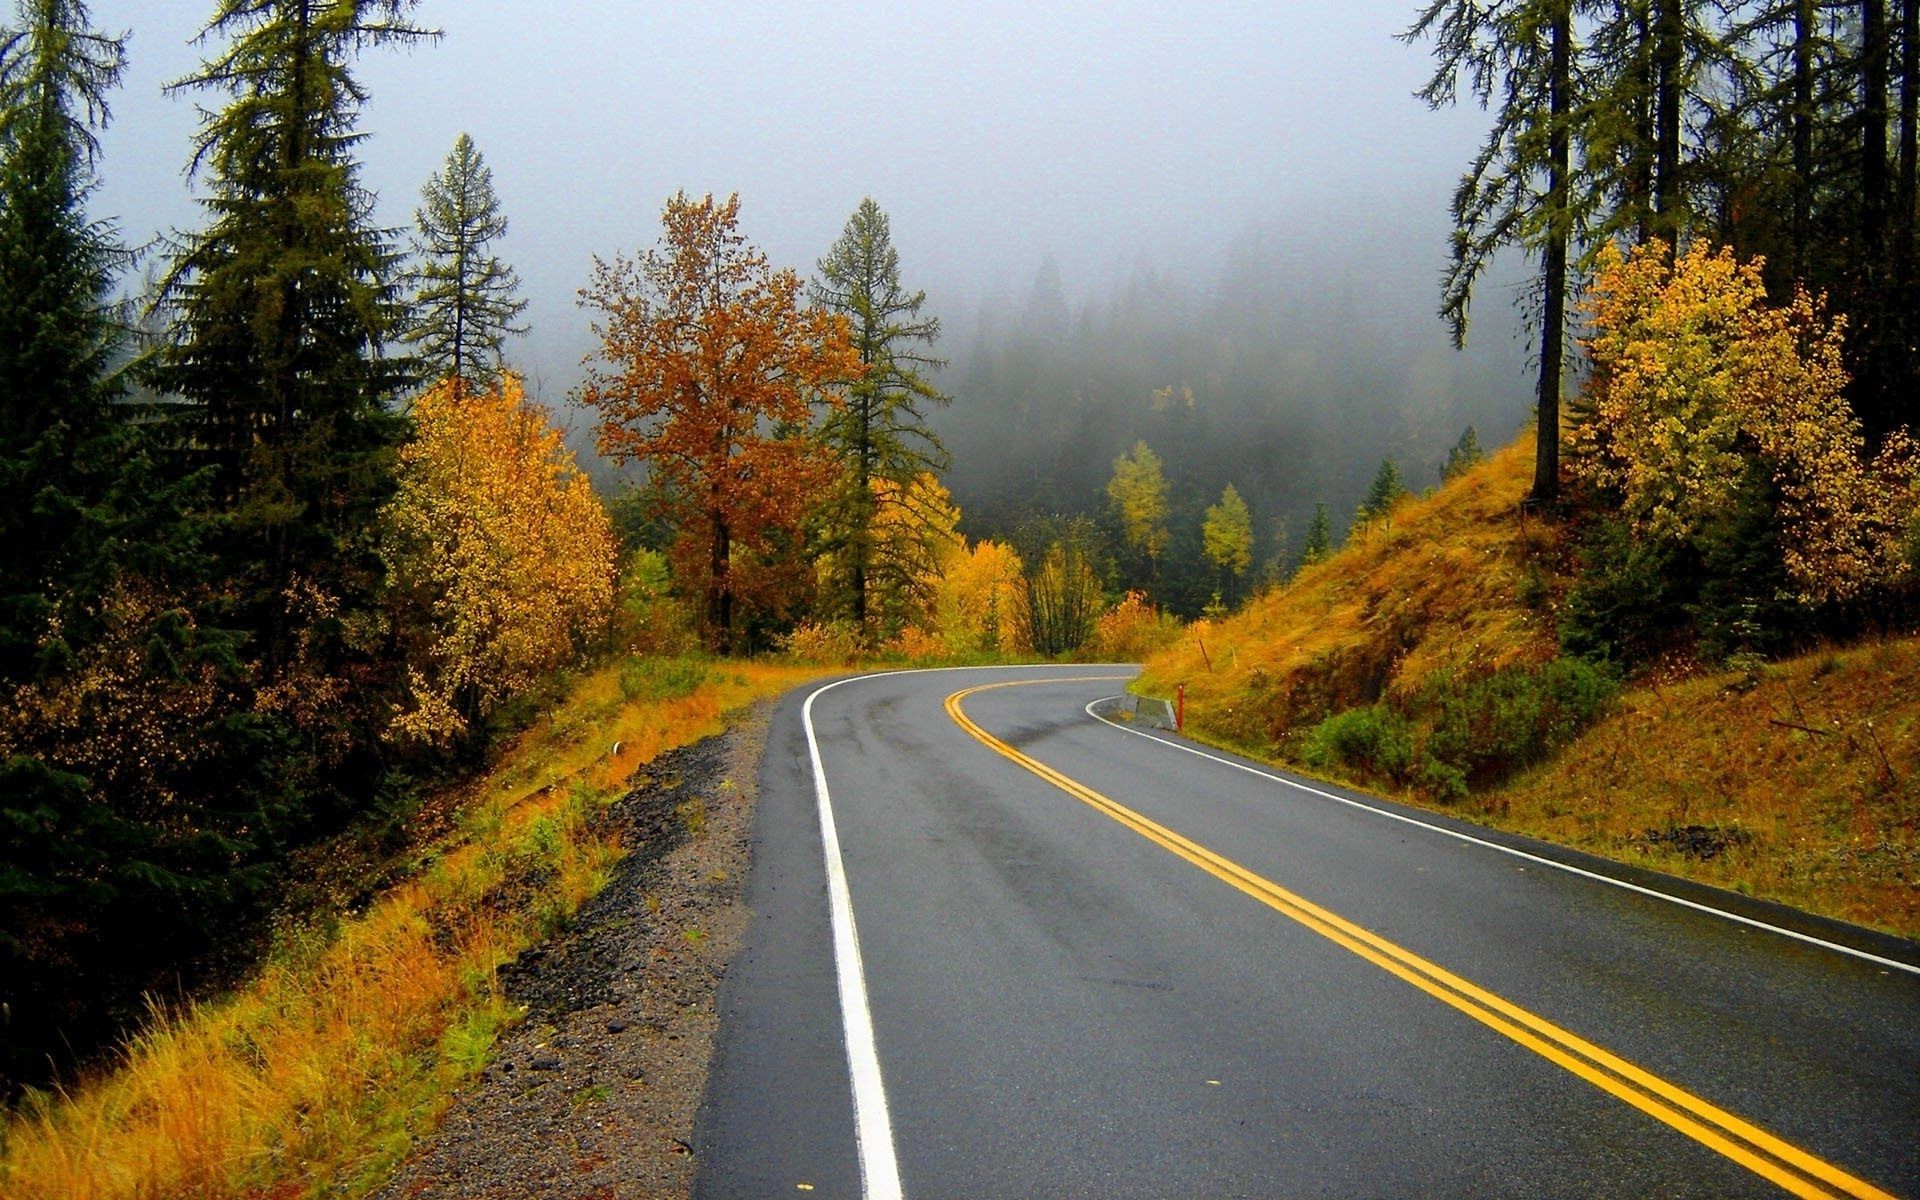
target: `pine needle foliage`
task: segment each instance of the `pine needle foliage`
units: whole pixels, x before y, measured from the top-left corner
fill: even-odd
[[[112,369],[123,337],[109,296],[123,255],[110,227],[90,222],[84,210],[97,150],[96,131],[108,119],[107,94],[118,82],[123,62],[121,41],[91,31],[86,6],[73,0],[22,0],[14,29],[0,29],[0,383],[7,391],[0,412],[0,563],[0,679],[21,680],[58,663],[37,662],[49,648],[40,643],[52,624],[81,637],[89,608],[110,583],[118,543],[115,506],[131,435],[115,408],[123,390]]]
[[[501,372],[505,339],[527,332],[527,326],[515,323],[529,303],[518,295],[520,282],[517,272],[489,249],[509,231],[489,169],[469,133],[459,134],[444,164],[423,186],[421,207],[416,210],[413,249],[419,263],[408,279],[415,289],[413,319],[402,339],[414,348],[427,379],[457,378],[470,388],[484,387]]]
[[[1470,424],[1450,449],[1440,471],[1442,482],[1450,482],[1470,469],[1485,457],[1476,428]]]
[[[927,296],[923,290],[909,291],[901,284],[899,254],[891,239],[889,218],[871,198],[863,198],[827,255],[819,261],[809,296],[816,307],[846,317],[863,372],[846,382],[843,405],[826,410],[819,434],[843,464],[844,477],[827,547],[845,570],[846,612],[865,631],[872,615],[871,591],[908,588],[940,546],[907,544],[905,557],[888,552],[889,543],[876,537],[877,528],[916,524],[888,519],[885,508],[909,503],[918,477],[943,471],[950,462],[946,450],[926,423],[927,411],[951,402],[927,377],[946,363],[929,352],[941,333],[939,318],[922,315]]]
[[[1301,566],[1305,567],[1323,561],[1331,555],[1333,550],[1328,513],[1324,502],[1316,502],[1314,515],[1309,525],[1302,551]]]
[[[372,226],[373,195],[359,182],[357,115],[368,95],[352,73],[352,60],[363,49],[414,44],[438,35],[408,23],[411,0],[221,0],[201,37],[221,43],[198,72],[168,86],[170,91],[223,94],[225,106],[204,110],[189,170],[206,178],[208,227],[176,240],[162,295],[176,322],[157,363],[157,385],[184,400],[176,415],[181,435],[212,469],[216,503],[223,512],[222,564],[236,585],[237,620],[262,634],[261,647],[275,666],[292,658],[303,632],[281,616],[298,580],[321,608],[357,610],[370,604],[380,570],[368,531],[388,493],[406,424],[391,403],[415,376],[411,362],[383,354],[402,322],[393,232]]]

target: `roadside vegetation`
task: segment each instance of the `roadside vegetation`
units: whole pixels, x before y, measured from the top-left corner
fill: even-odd
[[[1581,599],[1599,584],[1581,550],[1597,521],[1533,516],[1521,504],[1531,483],[1532,440],[1524,435],[1424,497],[1398,500],[1388,522],[1355,529],[1345,546],[1223,620],[1196,622],[1151,658],[1136,690],[1165,697],[1184,684],[1189,732],[1254,756],[1499,826],[1912,937],[1920,934],[1920,637],[1860,628],[1858,610],[1792,606],[1795,622],[1749,628],[1773,653],[1722,640],[1720,618],[1701,600],[1702,580],[1670,567],[1658,579],[1689,598],[1662,606],[1651,589],[1616,609]],[[1593,654],[1597,631],[1625,626],[1636,632],[1629,655]],[[1899,613],[1899,592],[1881,590],[1874,611]]]
[[[729,715],[818,674],[818,668],[788,664],[633,658],[584,675],[556,707],[516,738],[493,769],[424,806],[421,822],[442,831],[412,846],[393,870],[400,880],[356,906],[284,928],[252,979],[229,996],[161,1012],[108,1064],[56,1092],[31,1092],[0,1128],[0,1194],[44,1200],[112,1200],[119,1197],[361,1194],[380,1182],[413,1138],[432,1127],[453,1088],[485,1065],[496,1034],[521,1016],[495,985],[496,969],[560,926],[598,889],[625,848],[593,832],[590,822],[659,752],[718,732]]]

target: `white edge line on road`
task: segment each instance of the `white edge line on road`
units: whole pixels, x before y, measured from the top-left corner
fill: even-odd
[[[903,1192],[862,964],[852,903],[812,713],[814,701],[822,694],[844,684],[896,675],[984,669],[1034,669],[1032,665],[1007,668],[985,667],[923,668],[856,675],[827,684],[810,693],[803,705],[802,720],[812,768],[828,886],[830,917],[837,979],[854,1104],[856,1145],[865,1200],[901,1200]]]
[[[1731,921],[1920,977],[1920,967],[1755,919],[1474,836],[1321,789],[1126,726],[1093,712],[1095,706],[1121,697],[1101,697],[1085,707],[1087,715],[1112,728],[1272,781],[1302,792],[1516,857],[1521,859]]]
[[[803,704],[803,723],[811,761],[825,865],[836,971],[854,1105],[856,1145],[864,1195],[868,1200],[900,1200],[903,1195],[866,989],[853,910],[822,760],[812,720],[813,702],[824,692],[848,679],[814,690]]]

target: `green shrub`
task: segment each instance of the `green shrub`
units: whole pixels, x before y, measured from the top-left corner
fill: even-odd
[[[1595,523],[1581,540],[1576,558],[1575,580],[1557,620],[1562,650],[1573,657],[1606,661],[1628,666],[1651,659],[1669,642],[1678,623],[1678,605],[1687,597],[1675,595],[1675,580],[1680,574],[1674,550],[1636,538],[1624,520],[1609,517]]]
[[[1540,761],[1570,742],[1604,713],[1617,691],[1618,684],[1610,668],[1587,660],[1562,657],[1540,666],[1513,667],[1463,682],[1448,674],[1436,677],[1424,698],[1434,717],[1425,750],[1435,767],[1428,772],[1432,786],[1451,788],[1449,771],[1464,781],[1491,782]]]
[[[621,694],[626,701],[676,699],[690,694],[706,681],[709,665],[701,659],[685,657],[632,657],[622,664],[619,679]]]
[[[1308,731],[1301,749],[1301,760],[1310,768],[1321,770],[1336,766],[1367,773],[1389,780],[1398,780],[1404,777],[1413,759],[1413,740],[1410,726],[1404,717],[1383,705],[1352,709],[1331,716]]]

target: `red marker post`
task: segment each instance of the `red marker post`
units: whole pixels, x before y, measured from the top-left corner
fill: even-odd
[[[1176,691],[1175,718],[1175,726],[1176,732],[1182,732],[1184,723],[1184,684],[1177,684]]]

